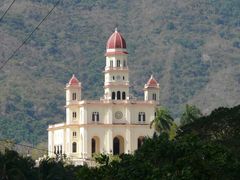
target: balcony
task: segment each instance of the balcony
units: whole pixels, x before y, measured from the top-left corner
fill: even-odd
[[[125,67],[105,67],[105,71],[103,72],[116,71],[128,71],[128,67],[127,66]]]

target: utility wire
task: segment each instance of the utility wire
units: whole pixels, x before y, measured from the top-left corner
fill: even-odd
[[[39,151],[48,152],[54,154],[56,153],[47,149],[37,148],[33,146],[23,144],[12,142],[14,141],[4,139],[0,139],[0,144],[2,141],[2,143],[6,142],[5,143],[13,144],[17,146],[20,146],[28,148],[35,149]],[[69,157],[77,158],[82,159],[78,157],[79,156],[73,155],[69,155],[68,157]],[[61,154],[56,154],[59,155]],[[62,155],[64,155],[63,153]]]
[[[29,148],[34,149],[41,151],[53,153],[54,152],[52,152],[47,149],[37,148],[33,146],[23,144],[17,143],[16,143],[12,141],[1,139],[0,140],[2,142],[6,142],[7,143],[16,145]]]
[[[7,9],[4,13],[0,19],[0,23],[4,17],[12,6],[15,2],[15,0],[13,0],[9,7]]]
[[[17,47],[9,57],[10,58],[8,58],[4,61],[0,67],[0,70],[2,70],[5,65],[14,57],[22,46],[30,39],[33,34],[39,27],[47,18],[52,12],[56,7],[59,4],[60,0],[58,0],[54,5],[52,8],[48,13],[41,21],[34,29],[25,39],[21,44],[21,45]]]

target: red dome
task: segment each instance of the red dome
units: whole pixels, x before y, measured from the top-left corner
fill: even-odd
[[[149,87],[158,87],[158,83],[157,82],[153,76],[152,74],[146,85]]]
[[[107,42],[107,44],[106,48],[109,49],[118,49],[116,48],[126,49],[126,43],[124,39],[121,34],[116,30],[118,29],[115,29],[115,31],[110,37]]]
[[[78,80],[75,76],[74,73],[71,79],[70,79],[68,84],[71,85],[79,85],[79,81]]]

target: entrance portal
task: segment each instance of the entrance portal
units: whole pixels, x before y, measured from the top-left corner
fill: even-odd
[[[124,141],[123,137],[119,136],[118,136],[114,138],[113,141],[113,155],[118,155],[124,153]]]
[[[99,153],[100,151],[100,141],[98,137],[94,136],[91,141],[91,143],[92,155],[96,153]]]

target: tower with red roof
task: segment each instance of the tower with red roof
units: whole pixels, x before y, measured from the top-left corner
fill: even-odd
[[[160,87],[157,81],[156,80],[153,76],[152,74],[151,76],[146,84],[145,83],[144,90],[144,100],[147,101],[152,100],[158,102],[159,102],[159,97]]]
[[[107,42],[105,55],[106,57],[106,64],[104,72],[105,79],[104,86],[104,97],[105,99],[114,100],[124,100],[129,99],[129,72],[127,64],[127,55],[128,55],[126,47],[126,43],[124,39],[121,34],[117,31],[117,27],[114,33],[110,36]]]

